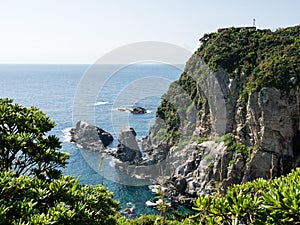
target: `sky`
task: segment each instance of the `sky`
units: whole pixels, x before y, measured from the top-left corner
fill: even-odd
[[[153,0],[149,1],[143,0],[25,0],[0,0],[0,64],[33,64],[37,63],[50,64],[92,64],[105,54],[123,45],[144,41],[159,41],[174,44],[186,48],[190,51],[196,50],[199,45],[199,38],[205,33],[213,32],[222,27],[251,26],[255,17],[257,28],[261,29],[268,28],[272,30],[279,28],[300,24],[300,0],[254,0],[250,1],[238,0]]]

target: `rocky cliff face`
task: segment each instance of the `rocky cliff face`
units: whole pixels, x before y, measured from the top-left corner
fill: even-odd
[[[226,118],[232,120],[232,135],[226,135],[221,138],[210,137],[211,141],[206,141],[199,143],[191,141],[182,149],[177,146],[171,147],[170,152],[185,151],[189,151],[189,156],[183,164],[178,166],[171,175],[171,187],[174,187],[169,194],[183,203],[186,203],[196,196],[203,193],[210,193],[218,191],[225,191],[228,185],[249,181],[259,177],[270,179],[290,172],[292,168],[299,166],[300,154],[299,141],[300,143],[300,129],[299,125],[300,111],[300,91],[291,90],[290,95],[283,94],[280,90],[273,88],[269,88],[262,91],[251,94],[249,100],[243,109],[238,100],[234,116]]]
[[[187,63],[184,71],[179,80],[173,83],[170,87],[157,111],[156,121],[147,138],[143,140],[143,147],[150,163],[164,169],[158,174],[164,178],[162,183],[169,187],[169,195],[182,203],[188,204],[195,197],[203,193],[224,192],[229,185],[249,181],[259,177],[270,179],[289,172],[294,168],[300,165],[300,75],[299,42],[284,41],[292,35],[298,40],[300,35],[300,26],[273,33],[271,31],[239,30],[231,29],[205,36],[202,40],[202,45]],[[232,49],[232,42],[238,46],[242,40],[245,46],[238,50]],[[276,39],[268,46],[262,47],[267,38]],[[228,47],[229,40],[222,43],[224,36],[231,41]],[[210,49],[213,41],[215,41],[215,50]],[[216,48],[226,48],[220,54]],[[231,49],[227,55],[226,47]]]

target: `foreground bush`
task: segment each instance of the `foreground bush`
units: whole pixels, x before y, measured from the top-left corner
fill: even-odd
[[[143,215],[138,218],[134,219],[127,219],[122,217],[118,219],[118,225],[159,225],[163,224],[168,225],[195,225],[199,223],[195,223],[197,222],[189,218],[178,219],[172,218],[174,219],[171,218],[164,220],[161,216],[157,215]]]
[[[199,213],[193,218],[200,224],[281,224],[300,224],[300,167],[286,176],[282,176],[271,181],[260,179],[245,184],[232,186],[224,197],[218,195],[212,196],[200,196],[195,203],[196,207],[194,209]]]
[[[114,217],[119,209],[118,203],[112,199],[113,194],[101,185],[95,187],[86,185],[79,185],[78,180],[71,177],[62,177],[51,181],[47,181],[34,177],[18,176],[13,172],[0,172],[0,224],[35,224],[33,225],[60,224],[80,225],[89,224],[116,224]]]

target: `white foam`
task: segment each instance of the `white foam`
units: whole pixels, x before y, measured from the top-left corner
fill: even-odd
[[[162,200],[160,199],[154,202],[152,201],[146,201],[146,205],[149,207],[153,207],[158,205],[158,204],[162,203]]]
[[[76,146],[79,148],[83,149],[83,146],[77,143],[76,142]]]
[[[165,187],[163,187],[159,185],[149,185],[148,188],[150,189],[152,193],[159,194],[159,190],[160,188],[163,192],[164,191],[168,189]]]
[[[105,105],[110,103],[106,101],[101,101],[99,102],[94,103],[95,106],[101,105]]]
[[[114,111],[118,111],[130,113],[130,112],[129,108],[115,108],[111,109]]]
[[[68,128],[66,128],[62,130],[63,136],[62,137],[62,141],[65,142],[70,142],[71,140],[71,135],[70,130],[71,132],[72,127]]]

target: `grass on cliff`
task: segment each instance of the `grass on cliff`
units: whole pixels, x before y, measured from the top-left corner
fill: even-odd
[[[258,146],[247,146],[236,141],[231,133],[229,133],[215,139],[216,142],[220,142],[223,141],[225,145],[226,147],[227,145],[227,151],[235,152],[233,153],[236,154],[241,153],[246,163],[249,163],[252,154],[258,150]]]

